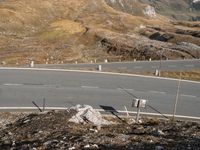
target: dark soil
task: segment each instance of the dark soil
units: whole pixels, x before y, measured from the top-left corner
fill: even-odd
[[[157,119],[146,118],[142,118],[142,123],[139,124],[133,123],[130,124],[130,119],[123,119],[123,121],[119,121],[119,119],[114,118],[110,118],[111,120],[116,122],[115,124],[96,127],[89,123],[82,124],[78,124],[72,123],[68,121],[70,117],[74,114],[74,112],[62,111],[50,111],[50,112],[38,114],[30,114],[12,123],[8,124],[0,129],[0,149],[3,150],[15,149],[26,150],[30,150],[59,149],[57,150],[64,149],[146,149],[169,149],[180,150],[187,149],[200,150],[200,124],[196,122],[177,121],[173,122],[165,120]]]

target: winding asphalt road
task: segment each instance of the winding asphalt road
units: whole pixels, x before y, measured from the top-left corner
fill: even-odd
[[[131,107],[132,97],[129,93],[139,98],[149,99],[148,104],[163,113],[172,114],[175,100],[178,82],[177,80],[166,79],[162,78],[152,78],[140,76],[131,76],[115,74],[109,74],[85,72],[68,71],[60,70],[62,71],[44,70],[31,70],[0,68],[0,107],[33,107],[32,101],[34,101],[42,106],[42,98],[46,99],[47,106],[60,107],[70,106],[78,104],[89,104],[96,108],[100,108],[100,105],[107,106],[111,106],[118,110],[124,110],[124,105],[131,111],[136,109]],[[177,115],[200,117],[200,82],[193,82],[181,81],[180,93],[177,110]],[[148,107],[142,110],[144,112],[155,112]]]
[[[115,70],[119,70],[124,71],[122,70],[129,71],[155,71],[155,70],[160,68],[161,66],[161,70],[166,71],[185,71],[189,70],[200,69],[200,59],[190,59],[186,60],[162,60],[161,62],[159,61],[145,61],[127,62],[119,62],[101,63],[92,63],[88,64],[84,63],[80,64],[50,64],[44,65],[46,64],[36,65],[36,67],[45,68],[51,68],[74,69],[82,69],[86,68],[89,69],[93,69],[98,68],[98,65],[102,65],[103,70],[109,70],[107,69]]]

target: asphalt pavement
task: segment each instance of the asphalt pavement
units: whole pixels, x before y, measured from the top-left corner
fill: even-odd
[[[178,81],[169,79],[140,77],[138,76],[130,76],[109,74],[66,71],[34,70],[18,70],[6,69],[0,68],[0,107],[33,107],[32,101],[35,101],[38,105],[42,106],[42,101],[45,97],[47,107],[69,107],[78,104],[87,104],[92,106],[95,108],[102,108],[99,106],[110,106],[118,110],[124,110],[125,105],[129,111],[136,111],[136,109],[131,106],[133,97],[148,99],[148,105],[165,114],[172,114],[177,92]],[[177,111],[177,115],[200,117],[200,82],[193,82],[181,81],[181,83]],[[149,107],[148,107],[140,111],[154,113],[155,111]]]
[[[102,70],[107,70],[112,69],[110,70],[133,71],[155,71],[156,69],[160,69],[163,71],[184,71],[191,70],[200,69],[200,59],[188,59],[186,60],[171,60],[151,61],[147,61],[119,62],[98,63],[89,63],[67,64],[39,64],[35,65],[35,67],[44,68],[54,68],[59,69],[57,68],[68,69],[97,69],[100,64],[102,66]]]

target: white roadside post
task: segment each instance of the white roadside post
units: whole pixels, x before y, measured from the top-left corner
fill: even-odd
[[[32,69],[34,66],[34,61],[31,61],[30,66]]]
[[[102,69],[102,65],[99,65],[98,67],[98,71],[100,71],[101,73]]]
[[[136,107],[137,109],[136,122],[137,124],[139,122],[140,110],[140,108],[145,108],[146,106],[147,100],[143,99],[139,99],[135,98],[136,99],[133,99],[132,107]]]
[[[157,68],[155,71],[155,76],[158,76],[159,74],[159,70]]]

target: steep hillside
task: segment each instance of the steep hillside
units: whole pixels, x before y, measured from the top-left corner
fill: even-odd
[[[157,59],[160,54],[161,50],[166,50],[166,54],[165,58],[173,59],[178,58],[195,58],[200,56],[199,51],[199,45],[200,41],[199,37],[200,27],[198,22],[189,23],[187,22],[175,22],[170,20],[171,16],[164,13],[165,11],[160,8],[161,3],[165,4],[167,0],[157,1],[137,0],[139,1],[131,0],[61,0],[36,0],[32,1],[26,0],[0,0],[0,61],[2,65],[21,65],[28,64],[32,59],[38,63],[63,63],[79,61],[80,62],[88,62],[92,60],[103,61],[104,58],[114,61],[121,59],[123,60],[144,59],[152,58]],[[199,3],[195,1],[195,6],[191,16],[194,17],[195,12],[199,12]],[[164,41],[153,34],[163,37],[168,39]],[[172,9],[174,5],[170,4],[168,8]],[[144,43],[140,43],[140,36]],[[177,5],[182,4],[173,2]],[[126,44],[131,42],[135,44]],[[186,7],[183,4],[183,9]],[[149,53],[149,46],[151,50]],[[189,4],[185,2],[184,4]]]

